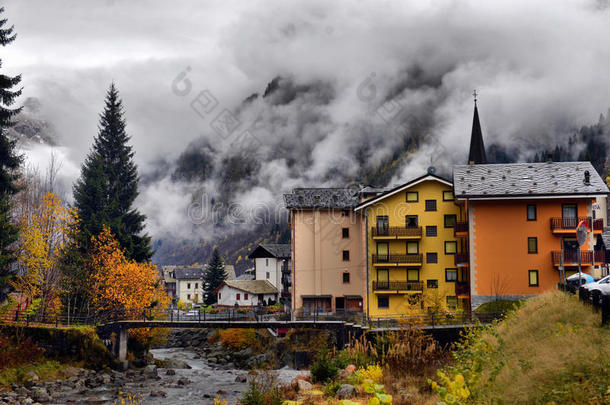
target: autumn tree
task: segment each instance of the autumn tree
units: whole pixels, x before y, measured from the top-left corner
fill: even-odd
[[[167,308],[169,300],[161,284],[156,266],[149,263],[139,263],[134,260],[127,258],[119,243],[106,226],[100,234],[92,238],[90,255],[91,275],[92,303],[97,311],[106,311],[137,310],[149,308]]]
[[[0,300],[3,299],[12,276],[11,269],[16,259],[14,245],[18,238],[18,227],[13,223],[12,208],[12,197],[18,190],[16,183],[18,176],[17,170],[21,164],[23,159],[17,152],[15,143],[6,136],[5,130],[13,125],[13,119],[22,108],[9,108],[21,93],[21,89],[14,89],[21,82],[21,76],[8,76],[0,73]],[[6,27],[7,19],[0,19],[0,45],[5,46],[14,41],[16,37],[13,27]],[[4,12],[4,8],[0,6],[0,14]],[[0,58],[0,67],[2,62]]]
[[[76,217],[73,209],[65,207],[60,199],[52,193],[46,193],[36,207],[30,210],[19,219],[22,230],[22,236],[18,245],[19,257],[17,263],[19,271],[13,286],[25,296],[29,302],[36,302],[38,306],[38,313],[43,316],[49,313],[56,313],[61,309],[60,296],[62,291],[60,261],[62,250],[69,236],[68,230],[76,224]]]

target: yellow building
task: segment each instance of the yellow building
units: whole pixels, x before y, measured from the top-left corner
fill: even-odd
[[[468,304],[464,299],[468,292],[461,292],[459,302],[456,290],[461,291],[456,282],[467,279],[467,268],[458,268],[455,263],[455,254],[466,250],[459,244],[464,242],[454,236],[455,223],[460,220],[460,208],[454,203],[453,186],[451,182],[433,174],[427,174],[361,203],[354,210],[364,213],[367,230],[367,313],[372,318],[388,318],[446,309],[456,309],[459,303]]]

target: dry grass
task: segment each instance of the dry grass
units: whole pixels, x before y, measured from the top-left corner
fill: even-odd
[[[467,380],[475,376],[469,386],[472,396],[467,403],[522,403],[526,404],[551,403],[580,403],[593,404],[610,402],[610,329],[600,327],[600,314],[596,314],[579,302],[576,297],[555,291],[530,299],[517,311],[511,314],[502,322],[485,330],[466,347],[456,353],[457,365],[449,374],[463,373]]]

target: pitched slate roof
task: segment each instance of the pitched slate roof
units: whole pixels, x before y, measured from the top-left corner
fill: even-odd
[[[326,209],[348,209],[357,205],[359,201],[358,189],[350,188],[295,188],[291,194],[284,194],[285,206],[289,209],[295,208],[300,209],[309,209],[313,208]]]
[[[437,181],[442,183],[448,186],[452,186],[452,183],[448,180],[440,176],[434,174],[428,173],[403,184],[388,190],[380,194],[373,198],[364,201],[359,204],[355,209],[357,211],[362,209],[386,198],[397,193],[414,186],[424,181]]]
[[[547,162],[545,163],[523,163],[472,165],[454,166],[453,172],[454,194],[457,199],[474,198],[506,198],[544,196],[587,196],[606,195],[609,191],[607,186],[589,162]],[[589,174],[589,184],[585,184],[585,174],[588,170]]]
[[[174,275],[176,280],[187,279],[192,280],[196,279],[200,280],[203,279],[204,273],[204,269],[199,267],[185,267],[183,268],[176,268],[174,271]]]
[[[267,280],[228,280],[223,283],[219,289],[226,285],[233,288],[253,294],[277,294],[278,290]]]
[[[290,244],[259,244],[249,255],[250,259],[258,258],[271,257],[281,259],[287,259],[291,257],[291,248]]]

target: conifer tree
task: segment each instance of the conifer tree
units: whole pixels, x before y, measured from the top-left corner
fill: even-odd
[[[16,183],[18,176],[17,170],[22,162],[22,156],[16,152],[15,143],[7,137],[5,131],[12,125],[14,116],[20,112],[21,108],[9,108],[21,93],[21,89],[13,90],[21,81],[21,75],[11,77],[0,73],[0,301],[5,294],[10,279],[12,266],[16,259],[13,247],[18,238],[18,228],[12,223],[12,210],[11,198],[18,190]],[[14,41],[16,37],[13,26],[6,28],[7,19],[0,19],[0,45],[5,46]],[[0,14],[4,12],[4,8],[0,6]],[[3,63],[0,58],[0,68]]]
[[[217,302],[217,298],[214,292],[227,278],[227,274],[225,270],[225,265],[223,260],[220,256],[217,249],[214,250],[204,275],[204,290],[205,302],[208,306]]]
[[[79,220],[78,246],[82,254],[88,251],[91,238],[100,234],[104,226],[108,227],[119,243],[127,258],[140,262],[149,261],[152,255],[149,235],[143,235],[145,216],[132,207],[138,193],[138,175],[132,147],[127,143],[130,139],[125,130],[123,106],[116,88],[113,82],[107,93],[104,110],[100,116],[99,132],[94,144],[81,169],[81,175],[74,187],[74,198]]]

